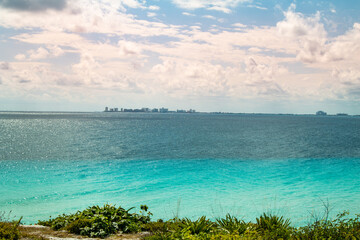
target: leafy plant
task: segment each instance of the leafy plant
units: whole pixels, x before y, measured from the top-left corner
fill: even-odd
[[[39,221],[38,224],[48,226],[55,230],[59,230],[62,229],[67,230],[72,233],[93,237],[98,237],[103,238],[109,235],[120,231],[126,233],[141,231],[142,225],[150,221],[150,214],[146,215],[142,214],[142,215],[128,212],[133,209],[131,208],[127,210],[121,207],[117,207],[107,204],[102,207],[98,206],[93,206],[88,208],[81,212],[79,211],[74,214],[66,215],[67,214],[60,215],[54,219],[50,219],[47,221]]]
[[[20,239],[20,233],[18,227],[20,224],[22,218],[21,218],[17,221],[13,221],[11,222],[4,219],[0,218],[0,240],[16,240]]]
[[[329,220],[325,219],[319,220],[307,226],[299,228],[296,234],[298,238],[303,239],[360,239],[360,215],[356,215],[356,217],[348,219],[345,217],[349,215],[349,212],[345,211],[345,212],[338,214],[334,220]]]
[[[227,214],[225,218],[220,218],[216,220],[216,222],[222,230],[224,230],[229,233],[232,234],[243,234],[246,230],[248,226],[247,225],[243,220],[240,220],[235,217],[230,215],[231,214]]]
[[[269,239],[278,239],[280,238],[285,239],[289,239],[291,234],[290,220],[289,219],[285,219],[281,216],[282,217],[279,217],[275,215],[268,215],[264,213],[258,218],[256,218],[256,224],[255,228],[264,238]]]
[[[181,221],[182,225],[181,223],[183,229],[187,229],[192,233],[190,234],[209,233],[214,225],[210,220],[207,220],[205,216],[203,216],[198,219],[194,221],[189,220],[191,219],[185,218]]]

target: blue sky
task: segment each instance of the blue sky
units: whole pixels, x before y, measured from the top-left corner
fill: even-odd
[[[319,109],[331,113],[345,112],[360,115],[360,1],[299,1],[277,0],[260,1],[250,0],[96,0],[0,0],[0,110],[83,111],[101,111],[105,106],[130,108],[151,107],[167,107],[171,109],[195,109],[202,111],[255,112],[274,113],[313,113]]]

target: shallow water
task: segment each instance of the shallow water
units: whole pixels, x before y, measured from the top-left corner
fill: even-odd
[[[111,203],[130,208],[134,206],[139,210],[140,204],[147,204],[155,218],[189,217],[194,218],[204,215],[214,218],[231,213],[252,221],[263,212],[270,212],[290,217],[295,224],[307,223],[313,215],[321,215],[324,203],[329,203],[332,215],[344,210],[349,210],[353,213],[360,213],[360,181],[358,177],[360,170],[360,118],[352,117],[283,116],[273,115],[218,115],[196,114],[135,114],[113,113],[0,113],[0,211],[12,211],[12,215],[24,216],[24,223],[32,223],[58,214],[73,212],[93,204]]]

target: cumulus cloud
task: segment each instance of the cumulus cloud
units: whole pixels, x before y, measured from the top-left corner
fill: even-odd
[[[86,0],[76,0],[68,3],[67,11],[62,11],[55,14],[51,12],[44,12],[40,14],[29,12],[23,12],[8,10],[10,9],[0,8],[0,25],[7,28],[26,29],[39,29],[59,35],[69,33],[90,33],[113,34],[123,35],[123,34],[143,36],[157,36],[161,35],[174,36],[179,34],[179,26],[170,25],[158,22],[141,20],[136,19],[133,15],[118,10],[118,6],[123,6],[117,1],[107,0],[99,1],[95,4]],[[74,14],[74,9],[77,12]]]
[[[226,68],[218,64],[204,63],[196,61],[192,61],[190,62],[178,59],[165,58],[162,63],[153,66],[151,72],[155,74],[154,77],[157,82],[157,86],[167,93],[172,94],[176,94],[180,96],[192,95],[209,96],[223,96],[227,94],[228,90],[228,78]]]
[[[301,48],[298,52],[298,58],[302,61],[307,62],[311,62],[322,61],[326,53],[326,46],[327,34],[322,23],[320,23],[320,13],[315,14],[315,16],[309,17],[304,17],[303,14],[295,12],[296,5],[292,3],[287,12],[285,12],[285,20],[281,21],[277,23],[277,29],[281,35],[299,43]]]
[[[61,56],[66,52],[80,57],[79,62],[65,65],[71,72],[64,75],[51,70],[49,65],[48,70],[23,67],[14,70],[14,78],[17,85],[23,80],[28,81],[24,86],[53,85],[64,87],[96,88],[110,90],[114,89],[132,92],[154,92],[167,93],[182,96],[186,95],[217,96],[282,96],[289,94],[307,95],[306,85],[317,90],[310,93],[318,96],[323,86],[318,83],[329,76],[306,74],[300,75],[289,71],[285,66],[302,62],[314,68],[320,66],[325,73],[329,68],[328,62],[336,61],[356,67],[360,59],[360,24],[354,24],[353,28],[341,36],[330,38],[325,30],[319,13],[309,16],[296,12],[293,4],[284,14],[284,19],[275,26],[247,26],[241,23],[235,23],[228,28],[213,25],[208,31],[199,26],[173,25],[152,20],[140,20],[135,16],[119,10],[122,6],[143,8],[155,11],[156,7],[145,7],[145,1],[105,0],[92,4],[85,0],[68,2],[67,10],[54,13],[50,11],[43,13],[40,18],[36,12],[21,12],[0,8],[0,26],[30,29],[36,29],[36,31],[20,34],[10,38],[33,46],[33,50],[14,56],[19,61],[10,64],[30,64],[32,60],[39,63],[45,63],[46,59]],[[183,4],[187,10],[202,8],[226,12],[229,9],[245,1],[196,1],[174,0],[175,4]],[[350,95],[351,86],[356,89],[358,79],[354,77],[350,82],[339,73],[338,77],[333,76]],[[166,36],[157,38],[152,42],[152,36]],[[195,16],[184,11],[184,15]],[[2,75],[4,82],[8,83],[7,79]],[[97,34],[78,34],[82,32]],[[153,65],[159,58],[161,62]]]
[[[50,54],[50,52],[46,49],[42,47],[41,47],[36,50],[30,50],[29,53],[29,58],[32,59],[41,59],[48,58],[48,57]]]
[[[360,23],[354,23],[353,28],[351,29],[343,35],[341,35],[335,38],[331,43],[329,47],[329,58],[337,60],[341,60],[343,59],[348,60],[359,61],[360,59]]]
[[[332,71],[332,76],[339,80],[340,82],[341,83],[348,86],[357,85],[360,87],[360,72],[358,69],[350,68],[348,69],[336,69]]]
[[[332,72],[332,77],[338,81],[338,84],[335,84],[334,89],[335,94],[339,97],[341,98],[345,98],[349,99],[358,100],[360,99],[360,70],[355,68],[343,68],[341,69],[334,69]]]
[[[50,9],[55,10],[62,10],[66,7],[67,3],[67,0],[0,0],[0,6],[11,9],[24,11],[37,12],[46,10]]]
[[[27,51],[27,55],[23,54],[17,54],[15,57],[15,59],[20,61],[28,58],[28,60],[34,60],[45,59],[53,57],[58,57],[64,54],[64,51],[59,46],[55,45],[51,46],[52,45],[45,47],[39,47],[38,49],[34,50],[35,49]]]
[[[141,52],[141,48],[136,43],[128,41],[127,41],[122,40],[118,42],[118,45],[120,48],[119,54],[123,56],[139,55]]]
[[[258,63],[258,62],[253,59],[255,58],[250,57],[250,58],[246,60],[245,65],[246,66],[245,70],[248,74],[248,79],[250,82],[263,81],[270,81],[280,75],[285,74],[288,72],[286,68],[275,63],[271,63],[271,62],[270,58],[266,63]]]
[[[98,74],[98,69],[100,68],[100,64],[98,62],[91,54],[92,53],[88,53],[84,52],[81,56],[80,62],[72,66],[74,73],[80,78],[81,78],[82,82],[88,85],[92,85],[97,83],[101,78],[101,75]]]
[[[295,12],[296,5],[293,3],[285,14],[285,19],[277,23],[277,29],[280,35],[286,38],[290,41],[298,44],[297,53],[297,59],[306,63],[326,63],[336,61],[358,58],[360,51],[360,24],[356,23],[354,24],[353,28],[344,34],[332,39],[328,37],[328,35],[321,21],[320,13],[318,12],[314,15],[306,18],[303,14]]]

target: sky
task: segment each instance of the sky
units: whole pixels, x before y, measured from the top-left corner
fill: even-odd
[[[0,0],[0,111],[102,111],[105,107],[132,108],[153,108],[166,107],[170,109],[195,109],[199,111],[211,111],[252,113],[313,113],[322,109],[330,114],[339,113],[360,114],[360,1],[340,0],[317,1],[309,0],[146,0]]]

